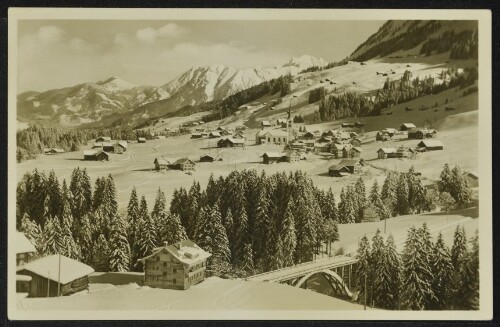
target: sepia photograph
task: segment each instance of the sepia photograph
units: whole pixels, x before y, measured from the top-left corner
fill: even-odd
[[[483,10],[429,10],[139,9],[78,9],[10,8],[9,13],[9,98],[8,313],[11,320],[56,319],[394,319],[416,320],[439,319],[483,320],[492,318],[491,63],[491,12]]]

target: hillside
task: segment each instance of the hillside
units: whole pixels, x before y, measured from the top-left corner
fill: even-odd
[[[451,51],[454,45],[464,41],[471,34],[477,30],[477,21],[436,21],[430,20],[406,21],[390,20],[383,25],[376,33],[372,35],[355,50],[349,57],[350,60],[361,61],[390,56],[395,57],[399,57],[414,56],[422,53],[422,46],[426,47],[425,43],[432,39],[437,39],[444,35],[446,40],[440,40],[439,44],[432,46],[433,50],[440,52],[446,52]]]

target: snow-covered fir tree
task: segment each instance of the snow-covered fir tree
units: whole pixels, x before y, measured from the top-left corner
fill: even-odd
[[[446,310],[451,308],[450,298],[452,294],[453,266],[451,260],[451,254],[449,249],[444,242],[442,233],[440,232],[434,245],[430,259],[431,263],[432,279],[432,288],[435,295],[435,300],[431,302],[429,309],[436,310]]]
[[[116,215],[112,218],[111,223],[110,240],[109,245],[110,251],[109,255],[110,261],[110,271],[120,272],[124,272],[129,271],[131,255],[130,251],[130,247],[128,242],[124,219],[118,215]]]

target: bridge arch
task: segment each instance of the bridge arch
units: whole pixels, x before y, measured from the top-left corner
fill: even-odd
[[[321,274],[325,275],[327,280],[331,285],[334,290],[338,290],[342,293],[350,298],[353,298],[353,293],[349,289],[342,278],[336,273],[328,269],[318,271],[310,272],[298,279],[298,280],[294,286],[297,287],[301,287],[311,277],[316,274]]]

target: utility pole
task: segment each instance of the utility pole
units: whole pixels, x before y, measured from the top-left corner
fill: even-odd
[[[50,295],[50,271],[48,271],[47,278],[48,281],[47,286],[47,297],[51,296]]]

